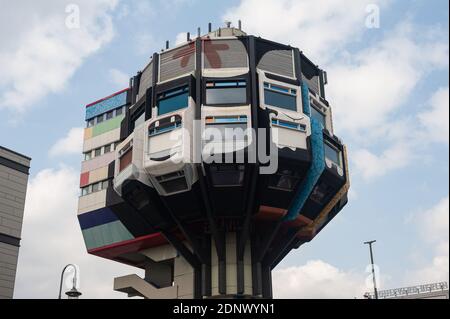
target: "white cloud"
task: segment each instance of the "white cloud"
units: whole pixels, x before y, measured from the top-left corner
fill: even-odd
[[[148,33],[141,33],[137,35],[136,35],[134,39],[135,46],[135,50],[138,55],[144,55],[149,57],[150,58],[152,56],[153,52],[158,51],[156,48],[155,43],[156,43],[155,39],[152,34]]]
[[[112,20],[110,13],[116,6],[117,0],[104,0],[96,1],[80,0],[76,2],[80,11],[80,28],[67,28],[65,22],[69,14],[65,12],[66,4],[56,0],[46,0],[37,2],[3,2],[0,14],[0,36],[2,40],[0,51],[0,108],[7,108],[17,111],[24,111],[49,93],[59,92],[64,89],[67,83],[86,58],[96,52],[111,40],[114,34]]]
[[[304,0],[294,1],[290,0],[274,1],[241,0],[240,4],[225,13],[224,18],[235,22],[239,19],[244,20],[244,30],[250,33],[299,47],[315,62],[326,66],[330,83],[327,87],[327,96],[333,108],[335,126],[337,134],[346,137],[345,141],[353,151],[351,159],[357,170],[367,180],[382,176],[390,172],[408,166],[424,137],[404,127],[406,122],[416,127],[423,125],[429,128],[433,127],[434,141],[439,138],[448,140],[448,95],[441,93],[431,101],[433,111],[421,116],[421,123],[417,123],[416,114],[400,115],[410,106],[408,103],[419,84],[435,70],[448,70],[448,32],[437,26],[425,28],[413,24],[407,19],[389,31],[383,28],[383,11],[381,11],[381,30],[368,30],[365,25],[367,4],[376,4],[382,9],[387,8],[392,1],[346,1]],[[365,45],[363,49],[348,49],[348,44],[359,44],[360,36],[368,32],[377,32],[380,37]],[[375,147],[382,146],[381,150],[375,151]]]
[[[240,18],[243,22],[243,27],[246,32],[284,43],[288,43],[297,46],[310,57],[318,62],[323,63],[351,41],[353,41],[366,30],[365,21],[367,16],[366,9],[367,4],[376,4],[383,8],[391,1],[383,0],[345,0],[303,0],[299,1],[287,0],[242,0],[239,5],[230,9],[224,15],[222,19],[237,22]]]
[[[115,68],[109,70],[109,78],[110,82],[119,88],[123,88],[121,89],[128,87],[129,83],[130,76],[127,74],[117,69],[113,69]]]
[[[427,135],[430,139],[430,141],[442,142],[448,144],[449,142],[449,88],[448,87],[444,88],[440,88],[432,97],[429,102],[430,109],[428,109],[424,112],[418,115],[419,119],[421,123],[425,128]]]
[[[175,39],[175,46],[185,43],[187,39],[187,32],[180,32],[182,33],[178,33]]]
[[[321,260],[310,260],[304,266],[290,267],[273,271],[273,289],[275,298],[310,299],[344,299],[361,298],[368,289],[365,284],[365,276],[357,273],[343,271]]]
[[[334,119],[338,128],[353,133],[364,131],[376,130],[385,125],[389,125],[389,116],[405,104],[413,91],[424,77],[434,70],[448,68],[448,42],[443,38],[420,39],[428,36],[418,28],[406,23],[398,26],[396,30],[390,31],[382,41],[349,57],[348,61],[339,61],[328,68],[330,84],[327,88],[328,95],[334,108]],[[431,56],[429,52],[436,52]]]
[[[360,149],[352,153],[352,162],[355,166],[357,172],[361,174],[366,180],[370,180],[374,178],[383,176],[392,171],[406,166],[411,162],[412,152],[410,146],[405,143],[399,143],[391,146],[387,149],[383,151],[381,155],[377,155],[366,149]]]
[[[61,167],[57,169],[45,169],[39,172],[29,183],[25,208],[21,250],[20,250],[15,292],[15,298],[57,298],[60,275],[63,267],[69,263],[76,263],[80,268],[80,289],[83,294],[82,298],[123,298],[127,295],[114,292],[112,288],[114,277],[135,273],[137,269],[87,254],[80,228],[77,219],[77,202],[79,191],[78,187],[79,175],[75,170],[69,167]]]
[[[431,251],[433,256],[430,262],[424,264],[415,269],[407,272],[405,276],[407,282],[411,284],[419,284],[445,281],[449,282],[449,197],[447,196],[441,200],[433,207],[420,214],[415,215],[415,222],[424,241],[428,243],[429,251]]]
[[[69,155],[74,154],[81,154],[82,150],[83,140],[84,128],[80,127],[78,128],[71,128],[66,136],[58,140],[51,148],[49,152],[50,157],[51,156]]]

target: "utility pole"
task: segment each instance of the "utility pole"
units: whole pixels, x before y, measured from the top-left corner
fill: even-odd
[[[372,240],[372,241],[365,242],[363,243],[369,245],[371,262],[372,269],[373,283],[374,287],[374,291],[375,299],[378,299],[378,292],[376,284],[375,270],[374,265],[374,260],[373,255],[372,244],[376,242],[376,240]]]

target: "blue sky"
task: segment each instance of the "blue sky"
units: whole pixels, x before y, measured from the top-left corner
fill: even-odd
[[[123,297],[111,291],[112,277],[132,273],[134,269],[86,255],[76,220],[76,202],[84,105],[126,87],[128,78],[144,67],[152,53],[161,49],[168,39],[172,45],[188,31],[195,35],[198,25],[205,32],[209,21],[218,28],[227,18],[236,24],[239,18],[243,20],[244,30],[253,34],[297,46],[329,73],[328,98],[333,108],[335,132],[348,145],[351,164],[352,184],[349,204],[331,224],[312,242],[291,253],[274,272],[275,290],[284,282],[293,282],[274,294],[280,297],[352,298],[371,288],[366,286],[368,251],[362,242],[376,238],[375,255],[380,271],[382,287],[388,288],[431,281],[448,281],[448,217],[449,213],[448,100],[448,1],[352,0],[264,0],[200,1],[196,0],[136,1],[64,1],[46,0],[38,5],[33,2],[0,0],[3,9],[0,15],[0,36],[3,44],[0,50],[0,144],[33,157],[24,222],[15,296],[37,298],[54,296],[59,271],[68,262],[79,263],[82,273],[82,285],[88,297]],[[81,29],[72,30],[64,27],[68,2],[79,5]],[[374,2],[380,9],[380,28],[366,28],[366,5]],[[6,25],[5,15],[12,16],[12,22]],[[14,27],[18,35],[9,34]]]

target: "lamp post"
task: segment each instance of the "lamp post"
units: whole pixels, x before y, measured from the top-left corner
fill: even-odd
[[[68,291],[65,293],[68,297],[68,299],[78,299],[81,294],[82,296],[82,293],[76,289],[77,275],[77,268],[74,264],[69,264],[64,267],[62,272],[61,275],[59,291],[58,299],[61,299],[62,289],[62,285],[64,274],[68,267],[72,267],[74,270],[73,285],[72,289]]]
[[[372,269],[373,283],[374,287],[374,291],[375,299],[378,299],[378,293],[377,289],[376,282],[375,272],[373,255],[372,244],[373,244],[377,241],[375,240],[371,240],[373,241],[364,242],[364,244],[369,245],[371,262]]]

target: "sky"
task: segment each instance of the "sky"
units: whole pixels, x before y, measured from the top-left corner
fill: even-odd
[[[172,0],[133,1],[119,0],[72,0],[0,1],[0,144],[32,157],[14,298],[56,298],[61,270],[67,263],[76,263],[80,269],[80,288],[85,298],[123,298],[127,296],[112,290],[114,277],[135,273],[143,275],[139,270],[87,254],[76,217],[84,112],[85,105],[128,86],[128,79],[147,64],[152,54],[161,50],[168,39],[172,45],[185,39],[185,32],[195,34],[199,25],[205,32],[209,21],[217,28],[230,20],[235,26],[240,18],[247,33],[299,47],[313,61],[328,72],[327,98],[332,106],[335,132],[348,146],[352,183],[347,206],[313,241],[290,253],[273,272],[274,297],[282,298],[361,298],[363,293],[372,289],[369,273],[369,252],[363,241],[375,239],[374,252],[379,285],[384,289],[449,280],[449,4],[447,0],[234,0],[224,1]],[[79,28],[75,28],[72,14],[79,11]]]

